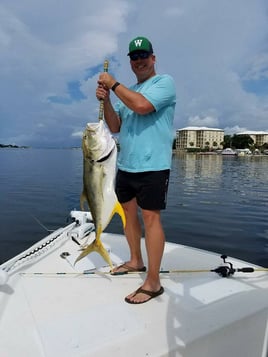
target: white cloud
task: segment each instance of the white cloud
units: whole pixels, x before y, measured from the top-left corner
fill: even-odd
[[[219,122],[217,118],[214,118],[210,116],[205,116],[207,117],[202,118],[197,115],[198,116],[190,117],[188,120],[189,126],[207,127],[214,128],[218,128],[219,124]]]
[[[246,131],[248,129],[241,127],[240,127],[237,125],[233,127],[228,127],[224,128],[224,131],[225,135],[232,135],[237,133]]]
[[[73,137],[82,138],[83,132],[84,131],[77,131],[75,132],[74,132],[70,135]]]
[[[250,63],[249,63],[247,72],[244,74],[243,79],[246,80],[261,80],[265,79],[268,80],[268,53],[261,53],[252,58]]]
[[[129,40],[138,35],[148,36],[152,40],[157,60],[156,68],[158,73],[170,73],[175,79],[178,97],[176,110],[175,129],[191,125],[198,125],[223,128],[241,128],[251,130],[267,130],[268,106],[268,95],[245,87],[245,81],[254,81],[255,86],[267,79],[268,75],[267,23],[268,3],[263,0],[237,0],[233,2],[209,0],[204,1],[186,0],[164,2],[160,0],[135,0],[131,1],[117,0],[68,1],[64,2],[29,0],[25,2],[18,0],[2,0],[0,7],[0,87],[1,95],[0,118],[1,122],[0,143],[16,142],[20,144],[49,145],[76,143],[86,123],[97,120],[98,103],[95,97],[95,88],[99,70],[105,58],[110,60],[110,70],[119,81],[129,86],[136,79],[130,69],[127,54]],[[81,83],[80,90],[87,99],[74,101],[69,86],[74,81]],[[66,103],[53,103],[48,97],[66,98]],[[113,102],[116,97],[112,94]]]

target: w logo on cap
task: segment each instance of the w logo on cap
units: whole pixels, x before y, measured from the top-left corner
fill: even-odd
[[[134,40],[134,42],[136,47],[141,47],[142,43],[143,40],[141,39],[138,39]]]
[[[146,51],[150,53],[153,53],[153,50],[151,42],[146,38],[144,37],[139,36],[132,40],[129,45],[129,53],[133,52],[134,51]]]

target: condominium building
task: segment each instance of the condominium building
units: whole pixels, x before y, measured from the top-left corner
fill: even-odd
[[[199,127],[187,127],[176,130],[176,149],[198,148],[202,149],[205,148],[222,149],[222,143],[224,140],[224,130],[215,128]]]
[[[257,146],[261,146],[265,144],[266,142],[268,145],[268,132],[266,131],[244,131],[246,132],[242,132],[235,134],[238,135],[249,135],[252,139],[253,140],[255,145]]]

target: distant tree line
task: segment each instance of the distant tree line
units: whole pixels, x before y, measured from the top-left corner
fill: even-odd
[[[261,146],[256,145],[256,144],[252,138],[247,134],[239,135],[233,134],[235,135],[226,135],[224,136],[224,140],[221,144],[224,148],[243,149],[251,149],[249,150],[259,149],[261,150],[268,149],[268,143],[265,143]]]
[[[22,146],[7,144],[0,144],[0,148],[29,148],[26,146]]]

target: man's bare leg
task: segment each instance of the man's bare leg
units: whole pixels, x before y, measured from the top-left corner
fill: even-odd
[[[130,250],[130,260],[125,264],[129,267],[136,269],[140,269],[144,267],[141,251],[140,242],[141,244],[142,229],[140,221],[138,215],[138,208],[137,203],[135,197],[133,199],[127,202],[122,204],[125,213],[126,219],[125,233]],[[124,267],[121,268],[123,269],[117,268],[114,269],[113,272],[125,271]]]
[[[144,222],[145,230],[145,235],[146,245],[148,260],[148,273],[146,278],[141,288],[153,292],[157,292],[161,288],[159,272],[164,249],[165,241],[165,237],[161,222],[160,211],[151,211],[142,209],[142,213]],[[135,292],[127,296],[127,298],[136,303],[147,301],[149,297],[145,294],[141,292],[136,294]]]

